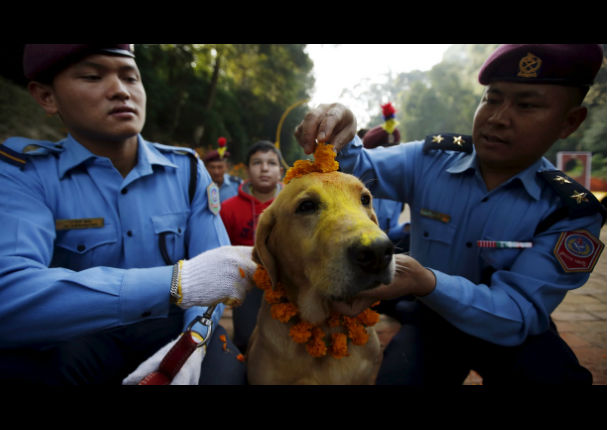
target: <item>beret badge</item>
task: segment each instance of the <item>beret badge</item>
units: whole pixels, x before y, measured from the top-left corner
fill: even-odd
[[[529,52],[527,55],[522,58],[519,62],[519,71],[517,75],[524,78],[533,78],[537,77],[537,73],[541,67],[542,61],[539,57]]]

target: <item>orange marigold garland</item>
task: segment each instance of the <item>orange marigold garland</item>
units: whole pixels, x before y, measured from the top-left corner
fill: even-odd
[[[339,163],[335,159],[335,153],[333,145],[319,142],[316,146],[314,154],[314,163],[310,160],[297,160],[290,169],[288,169],[283,180],[283,184],[287,184],[291,179],[302,176],[309,173],[316,172],[325,173],[337,171],[339,167]]]
[[[289,330],[289,334],[293,341],[300,344],[304,344],[307,351],[312,357],[321,357],[329,354],[335,358],[342,358],[348,356],[348,340],[357,345],[365,345],[369,338],[366,327],[375,325],[379,320],[379,314],[371,309],[366,309],[354,318],[334,312],[333,311],[325,322],[330,328],[343,327],[345,333],[332,333],[328,343],[325,339],[326,335],[320,327],[301,319],[297,307],[288,301],[284,288],[280,283],[273,288],[266,270],[259,264],[253,277],[257,287],[265,291],[264,298],[271,306],[271,314],[273,318],[284,323],[293,322]]]

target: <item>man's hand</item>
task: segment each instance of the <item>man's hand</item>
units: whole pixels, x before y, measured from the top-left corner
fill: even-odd
[[[423,266],[413,258],[404,254],[397,254],[395,257],[395,275],[393,281],[388,285],[381,285],[373,289],[367,290],[360,293],[355,296],[351,303],[341,302],[334,302],[332,306],[334,310],[349,316],[355,316],[379,300],[389,300],[408,295],[424,296],[432,292],[436,285],[436,279],[432,271]]]
[[[252,259],[252,246],[224,246],[204,252],[189,260],[183,260],[179,275],[181,298],[177,303],[181,308],[188,308],[194,306],[210,306],[218,303],[235,304],[241,303],[245,299],[246,293],[252,286],[252,276],[258,266]]]
[[[357,124],[356,120],[352,112],[347,108],[340,104],[323,104],[308,112],[303,120],[297,127],[295,131],[295,136],[299,143],[303,147],[305,154],[310,154],[314,152],[316,142],[322,142],[334,145],[335,151],[338,152],[349,142],[355,137]]]

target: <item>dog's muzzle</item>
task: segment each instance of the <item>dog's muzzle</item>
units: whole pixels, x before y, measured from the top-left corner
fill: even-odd
[[[368,244],[356,243],[350,246],[347,251],[348,259],[353,266],[358,268],[366,274],[377,275],[381,274],[388,266],[392,260],[394,249],[393,243],[387,238],[379,238],[372,241]]]

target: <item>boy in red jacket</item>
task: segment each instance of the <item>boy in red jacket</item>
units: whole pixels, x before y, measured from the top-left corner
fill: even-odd
[[[264,209],[270,205],[283,186],[281,182],[283,171],[280,152],[273,143],[266,141],[258,141],[250,148],[247,156],[246,165],[248,179],[241,184],[237,195],[222,202],[220,214],[230,239],[232,245],[242,245],[253,246],[257,220]],[[234,342],[242,351],[246,351],[247,342],[256,322],[257,314],[264,293],[258,289],[253,289],[247,293],[246,299],[242,305],[233,309],[234,331]]]

